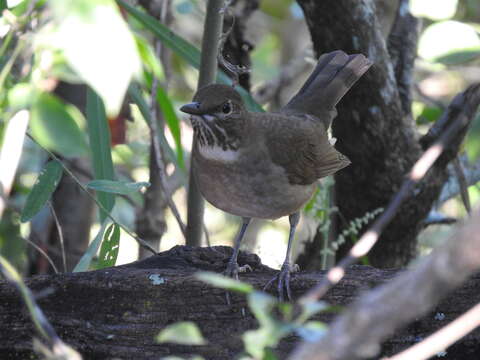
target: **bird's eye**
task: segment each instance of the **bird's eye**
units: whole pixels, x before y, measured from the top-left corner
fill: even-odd
[[[225,114],[230,114],[232,111],[232,105],[230,101],[227,101],[227,102],[223,104],[222,111]]]

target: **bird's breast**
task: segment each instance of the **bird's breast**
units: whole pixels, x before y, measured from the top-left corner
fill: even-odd
[[[273,163],[266,152],[261,149],[247,153],[241,150],[235,151],[212,147],[207,149],[199,147],[193,154],[192,164],[198,185],[203,196],[215,206],[229,213],[240,216],[273,219],[288,215],[299,210],[311,197],[315,188],[315,184],[307,185],[293,185],[289,183],[288,178],[283,168]]]
[[[223,163],[231,163],[239,160],[239,151],[235,150],[226,149],[226,150],[219,146],[215,145],[213,146],[199,146],[198,151],[200,156],[205,159],[211,161]]]

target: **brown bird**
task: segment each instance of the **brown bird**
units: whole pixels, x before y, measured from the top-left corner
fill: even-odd
[[[320,57],[314,70],[298,93],[278,112],[248,112],[239,94],[230,86],[215,84],[206,86],[198,90],[192,103],[182,106],[180,110],[191,115],[191,121],[196,139],[192,155],[193,172],[200,191],[206,200],[218,208],[243,218],[243,223],[235,239],[234,250],[227,267],[226,274],[236,278],[243,269],[238,266],[237,260],[240,244],[251,218],[274,219],[289,215],[290,229],[286,257],[279,274],[268,283],[266,287],[277,279],[280,300],[286,289],[287,297],[291,299],[289,280],[294,267],[291,262],[291,246],[301,209],[314,193],[318,179],[332,174],[350,164],[347,157],[335,150],[327,132],[332,120],[337,114],[335,106],[345,94],[373,63],[361,54],[348,55],[341,51],[334,51]]]

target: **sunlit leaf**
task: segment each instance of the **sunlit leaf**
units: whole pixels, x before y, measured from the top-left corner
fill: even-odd
[[[66,157],[83,156],[87,154],[87,144],[84,137],[84,133],[80,130],[74,118],[74,113],[68,109],[72,106],[64,104],[54,96],[47,93],[42,93],[36,98],[32,107],[30,124],[32,135],[41,145]]]
[[[62,50],[67,61],[70,65],[82,78],[89,85],[103,98],[108,115],[113,116],[120,110],[124,95],[133,76],[140,72],[140,61],[135,42],[129,28],[123,19],[114,0],[77,0],[73,1],[57,0],[50,0],[50,4],[56,21],[59,27],[55,34],[54,43],[58,49]]]
[[[6,3],[7,3],[7,7],[10,8],[17,6],[21,3],[24,2],[29,2],[25,0],[7,0]]]
[[[148,42],[143,38],[137,35],[135,38],[137,45],[138,51],[143,64],[150,71],[159,79],[163,79],[164,76],[162,66],[159,60],[154,51]]]
[[[108,267],[115,266],[119,251],[120,233],[120,227],[116,224],[111,224],[107,229],[104,236],[101,247],[99,257],[98,268],[104,268]]]
[[[132,182],[122,181],[100,180],[93,180],[86,185],[93,190],[116,194],[129,195],[136,192],[140,191],[142,188],[149,187],[151,183],[145,182]]]
[[[290,6],[293,0],[264,0],[260,2],[260,9],[267,14],[280,20],[284,20],[288,16],[290,12]]]
[[[105,233],[105,229],[109,223],[108,219],[103,222],[101,227],[94,239],[90,244],[86,251],[81,258],[75,267],[74,266],[73,272],[81,272],[88,271],[89,268],[93,259],[97,253],[103,238],[103,234]]]
[[[111,154],[110,133],[102,100],[92,89],[87,88],[87,103],[86,107],[88,127],[88,131],[92,156],[92,161],[95,179],[100,180],[114,180],[114,176],[113,163]],[[113,194],[104,192],[100,192],[96,194],[99,201],[105,209],[106,212],[110,212],[113,208],[115,199]],[[103,223],[107,216],[104,210],[100,209],[100,219]]]
[[[156,338],[157,342],[163,343],[167,342],[185,345],[204,345],[207,343],[203,337],[199,329],[194,322],[178,322],[168,326],[162,330]]]
[[[18,83],[12,87],[8,92],[8,101],[9,105],[13,110],[17,110],[24,109],[31,105],[35,97],[34,89],[32,87],[29,83]]]
[[[477,33],[473,27],[467,24],[455,21],[445,21],[431,24],[423,33],[420,39],[418,51],[419,55],[425,59],[433,62],[444,61],[458,61],[460,55],[463,61],[467,60],[466,56],[477,56],[480,51],[480,39]]]
[[[455,14],[457,10],[458,0],[440,0],[442,1],[434,0],[409,0],[409,7],[412,14],[417,17],[425,17],[434,20],[446,20],[452,18]]]
[[[210,272],[206,272],[202,271],[195,274],[196,278],[212,286],[226,289],[230,291],[234,291],[242,293],[251,293],[254,289],[250,284],[239,281],[216,273]]]
[[[25,206],[22,211],[21,218],[21,222],[27,222],[41,210],[53,193],[59,182],[63,173],[62,165],[57,161],[54,160],[47,163],[40,173],[26,200]]]

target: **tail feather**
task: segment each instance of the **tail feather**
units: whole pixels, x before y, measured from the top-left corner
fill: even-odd
[[[373,63],[363,55],[359,54],[348,55],[342,51],[338,50],[321,56],[314,70],[305,83],[299,91],[282,110],[282,112],[291,113],[305,113],[313,115],[321,119],[328,127],[331,121],[336,115],[335,106],[360,77],[367,71]]]

